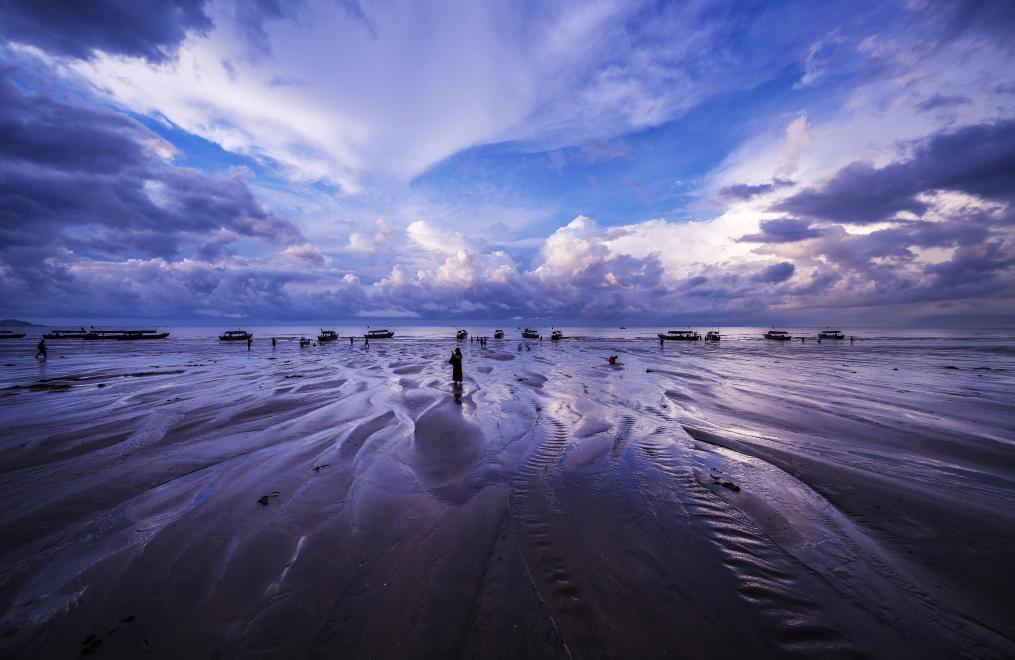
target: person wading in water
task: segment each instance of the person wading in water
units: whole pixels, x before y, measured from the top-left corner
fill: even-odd
[[[462,369],[463,357],[460,348],[456,348],[448,362],[453,365],[453,381],[456,386],[461,386],[463,379],[463,367]]]
[[[37,352],[35,356],[37,360],[41,356],[43,360],[47,360],[47,350],[45,342],[45,339],[40,339],[40,340],[37,346]]]

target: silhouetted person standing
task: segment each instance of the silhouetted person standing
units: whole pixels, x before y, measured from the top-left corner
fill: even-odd
[[[460,348],[456,348],[448,362],[453,365],[453,381],[455,385],[461,385],[463,380],[463,357]]]
[[[43,360],[48,358],[46,345],[45,343],[45,339],[41,339],[37,345],[37,352],[35,356],[37,360],[41,356]]]
[[[252,337],[248,337],[247,340],[247,345],[248,353],[251,349],[252,343]]]
[[[277,341],[275,337],[272,337],[272,346],[273,350],[277,345]]]

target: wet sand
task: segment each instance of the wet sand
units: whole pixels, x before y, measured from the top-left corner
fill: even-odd
[[[464,342],[465,386],[454,391],[447,359],[455,341],[398,339],[300,348],[291,342],[232,346],[205,339],[134,344],[52,343],[46,367],[4,346],[0,403],[0,654],[18,657],[555,657],[824,657],[1014,657],[1015,644],[1015,345],[883,342],[668,344],[631,340],[545,341],[519,351],[519,341]]]

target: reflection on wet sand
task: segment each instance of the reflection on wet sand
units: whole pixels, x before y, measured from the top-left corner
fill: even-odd
[[[22,657],[137,656],[546,657],[751,657],[930,656],[1011,657],[1015,482],[1014,352],[949,345],[918,351],[899,345],[720,345],[659,348],[655,342],[462,342],[464,383],[453,388],[447,358],[454,342],[407,340],[351,345],[222,347],[171,339],[157,347],[66,349],[41,372],[30,362],[7,360],[0,432],[0,532],[5,540],[0,571],[0,649]]]

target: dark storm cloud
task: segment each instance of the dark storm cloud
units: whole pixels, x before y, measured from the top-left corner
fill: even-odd
[[[774,205],[773,209],[801,217],[845,223],[865,224],[891,220],[897,213],[907,211],[922,217],[929,205],[917,198],[921,193],[943,190],[958,191],[996,202],[1008,203],[1015,200],[1015,121],[1004,121],[967,126],[954,131],[937,133],[924,140],[914,151],[911,159],[878,168],[866,163],[854,163],[842,169],[821,187],[806,189]]]
[[[277,244],[288,244],[301,239],[297,228],[272,214],[258,204],[240,171],[214,176],[183,168],[166,166],[155,154],[171,147],[131,118],[107,110],[70,103],[27,91],[13,82],[12,69],[0,69],[0,250],[9,262],[17,248],[32,246],[134,257],[174,257],[189,245],[206,244],[211,239],[243,236],[258,237]]]
[[[790,262],[780,262],[767,267],[762,270],[752,277],[753,281],[761,283],[773,284],[783,282],[789,279],[795,273],[795,265]]]
[[[739,240],[744,242],[767,243],[790,243],[821,236],[825,233],[820,229],[812,226],[811,221],[792,218],[761,221],[761,233],[743,236]]]
[[[160,63],[171,57],[188,32],[206,33],[213,25],[204,11],[205,0],[0,0],[0,36],[8,40],[30,44],[50,53],[79,58],[88,58],[96,51],[143,58]]]
[[[774,178],[771,182],[762,184],[750,185],[752,184],[736,184],[724,187],[720,189],[719,193],[721,197],[732,200],[748,200],[759,195],[768,193],[778,189],[789,187],[795,185],[794,181],[786,179]]]

